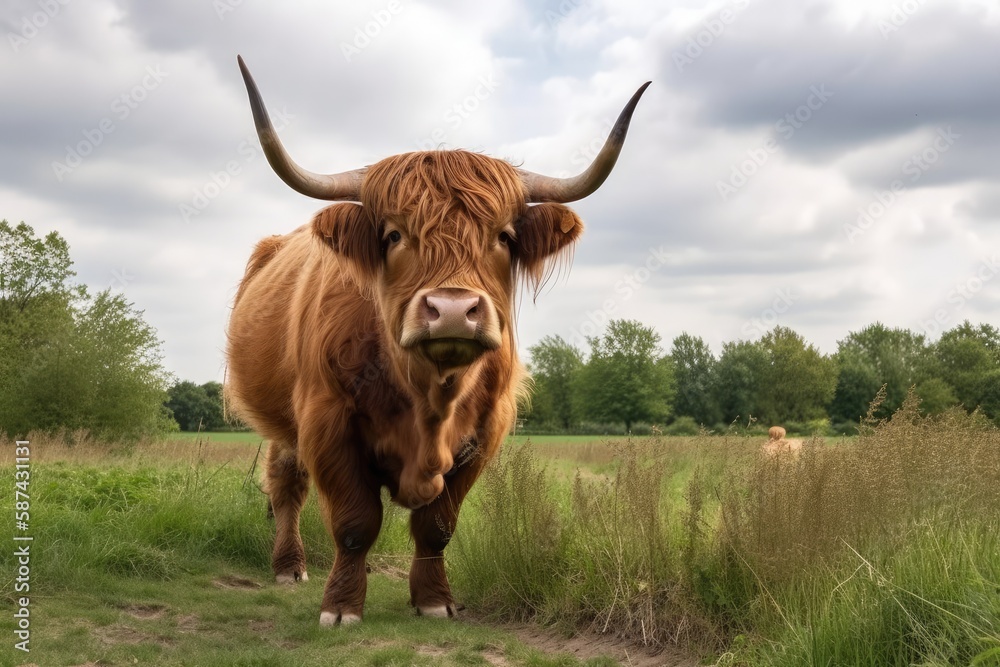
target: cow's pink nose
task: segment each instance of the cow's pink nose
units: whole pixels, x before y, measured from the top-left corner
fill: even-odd
[[[427,323],[430,338],[450,338],[473,339],[482,318],[479,296],[467,290],[450,288],[441,288],[424,295],[421,306],[421,315]]]

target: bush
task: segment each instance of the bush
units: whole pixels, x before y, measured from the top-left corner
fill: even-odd
[[[697,422],[692,417],[684,416],[679,417],[671,424],[664,429],[665,435],[678,436],[695,436],[699,434],[701,429]]]
[[[792,421],[782,424],[786,429],[788,435],[801,437],[820,436],[830,435],[830,420],[825,418],[800,422]]]
[[[858,422],[850,421],[832,423],[828,434],[835,436],[854,436],[858,434],[859,430],[859,426]]]
[[[68,244],[55,231],[38,240],[31,227],[23,223],[14,227],[0,220],[0,420],[0,431],[16,437],[34,430],[49,431],[85,429],[103,440],[134,442],[154,434],[170,424],[161,407],[170,377],[162,365],[162,346],[155,329],[144,320],[142,311],[110,288],[91,296],[83,286],[73,284]]]

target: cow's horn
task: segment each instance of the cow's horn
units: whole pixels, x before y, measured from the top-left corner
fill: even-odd
[[[283,147],[271,122],[259,91],[241,56],[238,56],[238,61],[247,89],[256,129],[264,152],[269,163],[277,175],[291,188],[307,196],[324,200],[336,200],[359,201],[361,185],[366,169],[360,169],[329,175],[319,174],[308,171],[297,165],[290,157]]]
[[[622,149],[631,118],[637,104],[650,82],[646,82],[635,93],[621,112],[609,136],[600,152],[592,163],[585,171],[574,177],[564,178],[549,177],[521,169],[519,171],[526,190],[527,202],[551,202],[566,203],[584,198],[596,191],[610,174]]]

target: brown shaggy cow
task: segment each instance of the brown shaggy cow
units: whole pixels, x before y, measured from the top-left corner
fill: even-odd
[[[577,215],[561,203],[583,198],[597,189],[612,170],[643,87],[630,100],[593,165],[576,178],[555,179],[518,169],[506,162],[466,151],[417,152],[390,157],[364,169],[329,176],[308,172],[294,163],[278,141],[256,86],[240,59],[261,144],[273,169],[293,189],[319,199],[345,201],[322,209],[305,227],[258,243],[236,296],[228,331],[228,394],[242,416],[269,440],[264,477],[276,526],[272,565],[278,582],[306,580],[305,557],[298,525],[310,478],[317,487],[325,521],[336,546],[336,559],[325,588],[320,617],[322,626],[360,621],[366,594],[366,555],[380,531],[382,516],[381,488],[386,486],[395,501],[411,509],[411,533],[416,547],[409,578],[412,603],[422,615],[454,616],[456,608],[445,573],[443,552],[455,528],[460,505],[487,461],[497,453],[515,418],[517,401],[524,390],[524,370],[517,356],[513,327],[514,298],[520,279],[537,289],[560,254],[568,251],[584,229]]]
[[[769,436],[769,440],[774,441],[779,441],[785,438],[786,434],[786,430],[782,427],[778,426],[771,426],[768,432]]]

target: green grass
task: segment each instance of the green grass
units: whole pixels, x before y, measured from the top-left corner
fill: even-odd
[[[925,419],[910,400],[889,422],[866,422],[858,438],[809,440],[799,456],[762,457],[763,439],[746,435],[620,438],[552,436],[513,439],[471,492],[446,560],[457,597],[480,622],[446,622],[416,617],[406,603],[410,545],[406,512],[391,505],[374,551],[365,621],[360,627],[320,630],[317,622],[323,582],[333,554],[313,493],[301,522],[312,580],[296,589],[272,585],[269,561],[273,526],[264,518],[265,501],[251,472],[259,441],[253,434],[202,434],[117,451],[83,439],[75,444],[35,442],[32,457],[32,653],[27,657],[0,646],[0,665],[154,664],[159,665],[488,665],[580,665],[571,656],[542,654],[489,622],[518,621],[550,626],[562,633],[604,633],[653,648],[673,646],[710,664],[758,667],[1000,665],[1000,430],[960,411]],[[14,598],[9,573],[0,631],[10,636]],[[11,549],[0,550],[0,572],[14,573]],[[13,485],[5,483],[0,496],[10,507]],[[590,665],[614,664],[599,656]],[[11,479],[11,461],[0,468]]]
[[[557,656],[545,656],[523,645],[510,634],[485,626],[415,617],[406,604],[406,582],[375,575],[371,577],[365,623],[353,628],[321,629],[316,621],[323,585],[322,578],[294,587],[273,587],[260,572],[222,569],[194,574],[181,574],[166,582],[140,577],[93,579],[90,591],[61,595],[56,599],[38,596],[30,659],[44,665],[93,663],[175,665],[486,665],[491,654],[501,656],[514,664],[567,665],[580,663]],[[2,664],[16,664],[17,656],[8,653]]]
[[[768,615],[782,641],[781,651],[762,645],[750,652],[759,662],[777,666],[818,665],[939,665],[1000,664],[1000,641],[998,637],[1000,561],[997,557],[1000,541],[995,526],[951,524],[947,522],[929,522],[905,540],[899,549],[891,551],[876,547],[852,553],[820,570],[823,575],[807,580],[800,577],[793,583],[775,588],[776,606]],[[778,610],[787,618],[776,618]]]
[[[501,656],[511,664],[548,666],[581,664],[564,656],[546,656],[524,645],[511,635],[487,626],[416,617],[407,604],[406,582],[377,575],[371,576],[365,622],[357,626],[322,630],[316,620],[324,583],[322,576],[295,587],[278,587],[269,583],[265,573],[255,569],[236,569],[219,565],[199,572],[178,572],[169,581],[141,576],[92,578],[86,590],[64,590],[57,596],[37,595],[33,611],[34,621],[30,655],[20,657],[42,665],[121,664],[224,666],[375,665],[488,665],[491,656]],[[18,664],[19,657],[6,645],[0,651],[2,665]]]
[[[167,442],[132,451],[109,451],[91,443],[73,447],[37,440],[32,444],[31,511],[31,654],[17,652],[8,639],[0,647],[0,665],[122,665],[126,664],[173,665],[485,665],[494,664],[553,666],[614,664],[603,657],[583,663],[566,655],[542,653],[524,644],[509,632],[478,623],[419,618],[408,605],[409,594],[405,574],[412,554],[404,511],[392,507],[372,556],[365,620],[360,627],[321,629],[317,623],[325,579],[333,554],[314,496],[306,506],[301,526],[312,576],[310,581],[291,588],[273,584],[269,564],[273,525],[265,517],[265,499],[247,474],[256,451],[239,443]],[[6,573],[0,632],[12,638],[14,608],[12,547],[0,555],[0,572]],[[11,506],[13,483],[5,484],[0,498]],[[13,478],[10,462],[3,462],[3,479]]]

